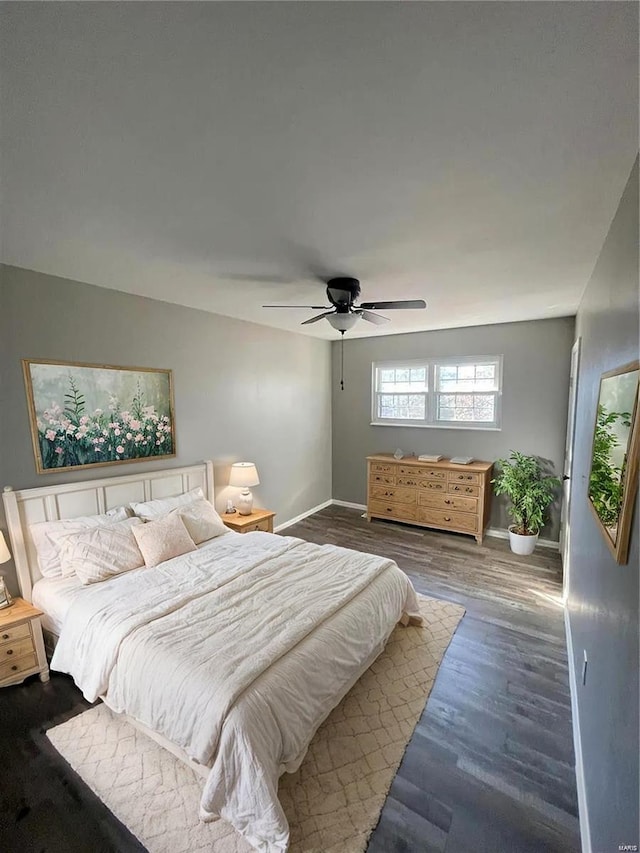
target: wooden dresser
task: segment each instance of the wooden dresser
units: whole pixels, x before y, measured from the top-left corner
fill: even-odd
[[[417,525],[470,534],[481,544],[489,518],[491,494],[492,463],[479,461],[464,465],[452,464],[447,458],[435,463],[420,462],[416,457],[406,457],[398,461],[390,454],[379,454],[367,457],[368,473],[367,518],[386,518]]]

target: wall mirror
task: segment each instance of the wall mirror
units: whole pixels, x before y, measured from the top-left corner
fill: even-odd
[[[608,545],[618,564],[627,561],[632,518],[636,494],[640,435],[638,405],[639,365],[637,361],[601,375],[595,423],[589,483],[589,502]]]

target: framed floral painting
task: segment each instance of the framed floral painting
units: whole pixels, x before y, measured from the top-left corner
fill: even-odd
[[[172,374],[170,370],[26,359],[22,361],[29,408],[31,431],[37,473],[45,473],[176,456]]]

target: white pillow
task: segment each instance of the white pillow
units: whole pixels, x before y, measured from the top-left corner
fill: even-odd
[[[146,521],[150,521],[158,519],[166,515],[178,507],[182,507],[198,499],[205,500],[203,490],[199,487],[188,492],[178,496],[155,500],[147,502],[132,502],[130,505],[135,515]]]
[[[183,508],[179,506],[176,510],[182,519],[190,536],[197,546],[203,542],[228,532],[228,529],[210,502],[203,498],[193,501]]]
[[[97,527],[64,537],[61,546],[61,567],[63,576],[76,575],[84,585],[102,581],[121,573],[142,567],[144,560],[132,531],[133,527],[144,524],[139,518],[131,518],[107,526]]]
[[[60,559],[61,541],[64,537],[93,528],[106,526],[128,518],[129,514],[126,507],[118,507],[105,514],[92,516],[83,516],[55,521],[40,522],[30,525],[30,530],[36,550],[41,574],[46,577],[60,577],[62,573]]]
[[[186,553],[197,550],[195,545],[177,511],[173,511],[161,519],[136,526],[131,528],[143,557],[146,566],[151,567]]]

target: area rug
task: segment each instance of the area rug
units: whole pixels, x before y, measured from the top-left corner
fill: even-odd
[[[389,789],[431,690],[442,658],[465,610],[460,605],[421,597],[420,604],[425,623],[422,627],[396,627],[384,651],[320,727],[298,772],[280,777],[279,796],[291,827],[290,853],[362,853],[376,824]],[[110,810],[151,853],[250,853],[254,849],[225,822],[199,823],[198,808],[204,780],[168,752],[123,721],[101,704],[48,731],[47,735],[56,749]]]

